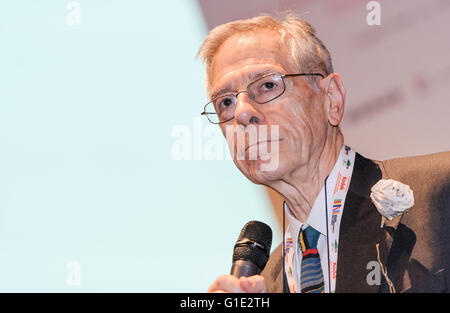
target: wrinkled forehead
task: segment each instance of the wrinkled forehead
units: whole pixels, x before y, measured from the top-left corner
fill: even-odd
[[[285,72],[296,71],[296,65],[289,52],[289,48],[278,33],[271,31],[262,31],[249,33],[232,35],[221,45],[213,59],[211,64],[209,82],[211,88],[225,77],[234,76],[235,79],[240,75],[246,75],[248,71],[273,67],[274,69]]]

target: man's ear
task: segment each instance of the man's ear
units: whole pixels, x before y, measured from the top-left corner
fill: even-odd
[[[340,75],[336,73],[332,73],[325,78],[321,80],[319,85],[321,90],[324,92],[325,98],[326,111],[329,123],[333,126],[338,126],[341,121],[343,117],[345,100],[345,96],[346,92]]]

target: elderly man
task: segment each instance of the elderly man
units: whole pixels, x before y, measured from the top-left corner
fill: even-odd
[[[211,102],[206,105],[203,113],[210,121],[219,125],[226,136],[237,167],[252,182],[270,187],[284,197],[284,210],[289,219],[284,241],[272,254],[262,274],[239,279],[230,275],[222,275],[208,288],[210,292],[379,292],[423,291],[440,292],[446,291],[450,268],[450,232],[447,226],[450,219],[450,153],[444,153],[379,162],[366,159],[345,144],[339,125],[343,117],[346,92],[341,77],[333,71],[330,54],[309,24],[292,15],[280,19],[264,16],[224,24],[211,31],[199,50],[199,55],[206,63],[207,89]],[[244,150],[230,134],[242,132],[250,128],[270,133],[270,138],[246,136]],[[275,167],[263,168],[276,158]],[[256,157],[249,157],[252,151],[256,153]]]

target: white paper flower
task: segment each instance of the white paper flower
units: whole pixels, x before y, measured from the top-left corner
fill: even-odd
[[[414,197],[413,192],[409,186],[400,182],[390,179],[386,180],[381,178],[371,189],[371,193],[370,198],[382,216],[390,220],[394,217],[402,214],[408,211],[414,204]]]

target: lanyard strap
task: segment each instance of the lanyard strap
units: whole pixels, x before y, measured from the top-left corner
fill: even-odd
[[[332,177],[327,177],[324,184],[324,198],[325,203],[327,231],[326,238],[328,260],[328,292],[334,293],[336,288],[338,246],[340,224],[344,207],[346,195],[349,187],[355,160],[355,153],[349,146],[344,146],[336,162],[337,170],[332,172]],[[296,293],[298,289],[295,277],[294,261],[295,251],[294,239],[291,233],[289,224],[283,237],[283,256],[284,260],[283,265],[283,270],[286,276],[290,292]],[[284,213],[285,208],[283,206],[283,230],[285,229],[284,220]]]

